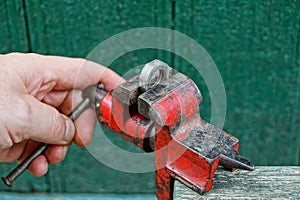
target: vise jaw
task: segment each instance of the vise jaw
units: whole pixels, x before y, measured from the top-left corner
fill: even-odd
[[[107,127],[111,129],[127,140],[136,145],[147,152],[155,151],[156,179],[157,185],[156,190],[156,194],[159,200],[173,199],[173,192],[174,180],[176,179],[197,192],[203,194],[212,188],[213,176],[219,164],[228,169],[232,169],[239,168],[249,170],[253,170],[254,166],[245,158],[238,153],[239,143],[238,139],[210,124],[201,119],[200,114],[200,104],[202,100],[201,94],[196,84],[188,77],[181,73],[176,72],[165,63],[158,60],[153,60],[145,65],[140,74],[132,78],[114,89],[111,93],[106,95],[100,102],[96,103],[98,112],[98,120]]]

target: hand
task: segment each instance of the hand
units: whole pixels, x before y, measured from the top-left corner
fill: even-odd
[[[42,176],[48,171],[48,163],[59,163],[64,159],[70,143],[73,141],[79,146],[86,146],[91,142],[93,129],[95,122],[95,114],[92,108],[88,109],[76,120],[74,125],[72,121],[66,117],[71,111],[81,100],[81,95],[80,90],[90,85],[102,82],[109,91],[124,80],[111,70],[93,62],[78,58],[70,58],[54,56],[44,56],[36,54],[28,54],[12,53],[5,55],[0,55],[0,119],[0,161],[5,162],[22,161],[31,152],[37,147],[40,142],[51,144],[47,149],[44,154],[36,158],[30,165],[29,170],[34,176]]]

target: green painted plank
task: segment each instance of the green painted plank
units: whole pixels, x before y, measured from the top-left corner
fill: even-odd
[[[241,145],[241,152],[258,165],[299,165],[298,157],[300,144],[300,117],[300,109],[299,105],[300,99],[300,67],[299,53],[300,37],[300,1],[207,1],[176,1],[176,29],[196,39],[208,52],[217,64],[225,85],[227,98],[227,111],[225,129],[240,139]],[[193,75],[194,72],[189,64],[178,59],[178,69],[184,72],[190,72],[192,78],[199,82],[199,87],[203,91],[204,101],[201,111],[205,119],[210,120],[210,103],[207,89],[200,75]]]
[[[6,53],[16,51],[24,52],[28,51],[28,40],[26,30],[26,25],[22,0],[2,0],[0,3],[0,53]]]
[[[33,1],[29,0],[21,1],[0,1],[1,53],[13,51],[32,51],[40,53],[84,57],[100,42],[115,34],[128,29],[146,26],[156,26],[174,28],[192,37],[205,47],[218,66],[226,88],[228,104],[225,129],[240,139],[241,143],[241,152],[257,164],[291,165],[300,164],[299,153],[300,109],[299,105],[300,97],[300,54],[300,12],[300,1],[281,2],[265,1],[219,1],[207,2],[187,0],[177,1],[158,0],[154,1],[98,1],[94,0],[87,2],[71,0],[59,1]],[[142,193],[153,192],[154,184],[154,173],[142,174],[132,174],[122,173],[105,166],[93,158],[86,150],[72,147],[65,161],[61,164],[51,167],[47,175],[40,178],[34,178],[27,173],[17,181],[14,188],[9,190],[0,184],[0,190],[25,192],[26,191],[69,192],[97,192]],[[127,53],[112,63],[110,67],[121,74],[154,58],[159,58],[171,64],[175,62],[175,67],[196,81],[204,96],[204,100],[201,106],[201,112],[205,119],[210,119],[210,102],[208,90],[202,78],[184,59],[163,51],[146,49]],[[125,149],[132,151],[138,150],[115,135],[110,137],[111,141]],[[12,168],[13,164],[0,164],[0,172],[4,174]],[[26,7],[26,16],[22,11]],[[26,30],[26,21],[29,25]],[[170,41],[164,41],[167,45]]]
[[[166,0],[146,1],[100,1],[96,0],[88,1],[62,0],[40,1],[24,0],[28,19],[28,31],[30,35],[30,45],[33,52],[58,55],[86,57],[89,52],[99,43],[113,35],[129,29],[147,26],[154,26],[171,27],[172,16],[171,15],[171,2]],[[32,177],[27,173],[17,181],[12,189],[8,189],[0,184],[0,190],[21,192],[28,191],[65,192],[85,192],[116,193],[154,193],[155,181],[154,172],[148,173],[127,173],[118,171],[106,166],[92,157],[90,153],[86,150],[77,148],[73,145],[67,157],[60,165],[51,166],[47,175],[40,178],[36,178]],[[133,67],[144,63],[155,58],[159,57],[168,62],[170,61],[170,54],[156,50],[146,49],[125,54],[113,62],[110,67],[122,75]],[[110,140],[117,145],[128,151],[140,151],[132,145],[114,134],[110,134]],[[1,172],[6,173],[12,168],[9,166],[1,164]],[[99,133],[99,129],[95,129],[95,134]]]
[[[29,31],[32,38],[32,47],[34,52],[63,55],[84,57],[97,45],[104,40],[116,34],[129,29],[141,27],[154,26],[158,26],[169,27],[171,22],[171,7],[169,1],[164,0],[148,1],[123,1],[113,0],[108,2],[94,0],[86,2],[87,1],[66,0],[62,1],[58,0],[37,2],[37,1],[26,0],[28,15]]]
[[[0,47],[0,53],[7,53],[16,51],[17,52],[27,52],[30,50],[29,39],[27,32],[26,25],[27,27],[26,20],[26,16],[24,8],[23,0],[5,0],[0,2]],[[20,191],[27,191],[32,189],[31,185],[29,182],[31,176],[27,173],[24,176],[23,180],[20,181],[17,190]],[[4,163],[0,163],[0,171],[1,175],[4,175],[17,164]],[[45,177],[36,180],[36,188],[43,191],[47,190],[45,183]],[[0,191],[9,190],[2,184],[0,184]]]
[[[0,193],[0,198],[3,200],[18,200],[25,199],[38,200],[42,199],[47,200],[94,200],[98,199],[105,200],[154,200],[157,198],[153,195],[126,195],[106,194],[68,194],[64,193],[60,194],[40,193]]]

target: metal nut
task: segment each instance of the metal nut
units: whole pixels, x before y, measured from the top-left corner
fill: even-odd
[[[144,91],[148,90],[162,82],[168,81],[170,74],[171,68],[165,63],[161,61],[156,59],[146,64],[143,68],[139,76],[139,85]]]

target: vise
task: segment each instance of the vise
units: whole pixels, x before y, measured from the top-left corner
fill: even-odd
[[[237,168],[248,170],[253,170],[254,166],[245,158],[238,153],[239,143],[238,139],[210,124],[201,119],[199,111],[199,107],[202,100],[201,94],[195,83],[188,77],[181,73],[176,72],[165,63],[158,60],[154,60],[145,65],[140,74],[115,88],[110,94],[104,94],[96,96],[96,111],[98,119],[104,126],[115,132],[125,139],[147,152],[155,151],[156,181],[156,193],[158,200],[164,200],[173,199],[173,192],[174,180],[176,179],[197,192],[203,194],[212,188],[213,176],[219,164],[230,170]],[[97,95],[102,92],[98,89]]]
[[[188,77],[181,73],[177,72],[171,68],[164,62],[157,60],[153,60],[145,65],[140,74],[125,82],[114,89],[109,93],[105,92],[103,85],[91,86],[84,90],[83,95],[84,101],[71,113],[70,118],[74,120],[79,116],[82,111],[91,105],[95,106],[98,121],[106,127],[140,148],[146,152],[155,152],[156,182],[156,193],[158,200],[169,200],[173,199],[173,195],[174,179],[178,180],[190,188],[201,194],[203,194],[212,188],[213,177],[215,172],[219,165],[223,165],[226,169],[233,170],[237,168],[248,170],[253,170],[255,166],[238,153],[239,143],[238,139],[218,128],[201,119],[200,114],[200,104],[202,100],[201,94],[196,84]],[[47,144],[41,144],[41,146],[34,152],[13,171],[7,177],[2,178],[6,185],[11,186],[12,182],[25,170],[34,158],[42,153],[47,148]]]

